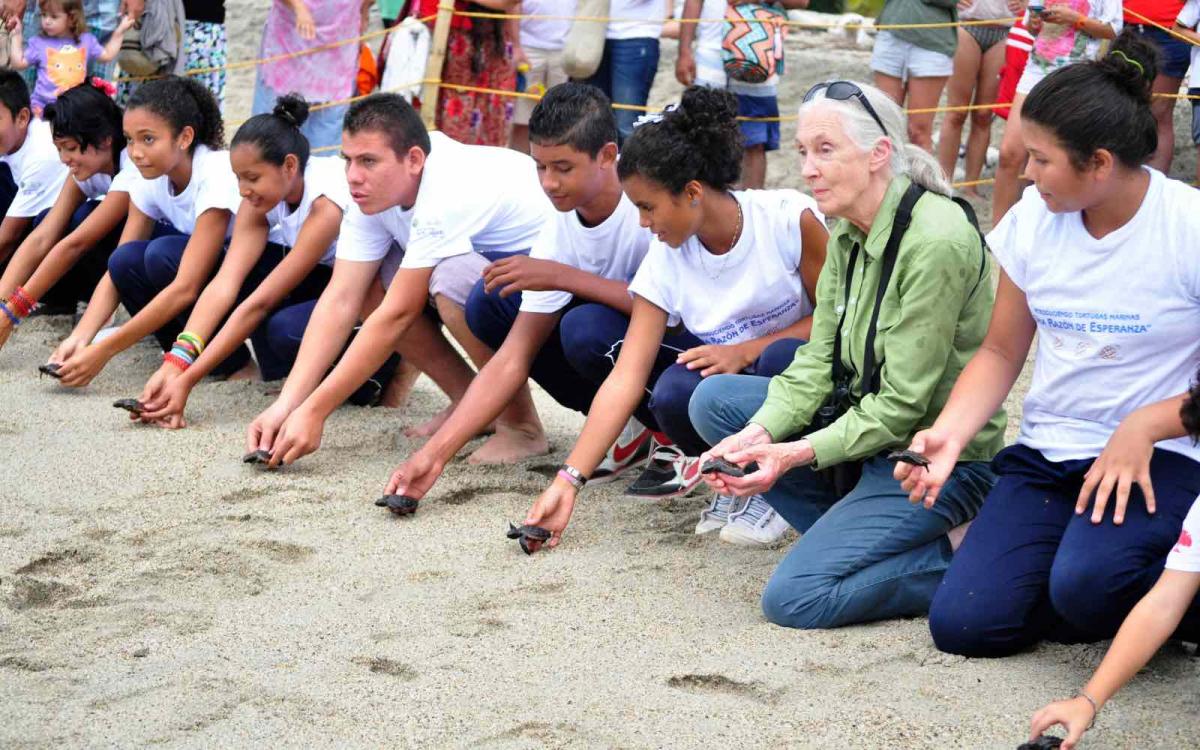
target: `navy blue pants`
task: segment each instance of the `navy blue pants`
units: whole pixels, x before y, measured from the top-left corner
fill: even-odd
[[[107,270],[108,260],[118,243],[124,224],[123,219],[103,238],[81,256],[70,270],[38,300],[43,304],[54,307],[69,307],[73,310],[76,302],[85,302],[89,300],[97,285]],[[77,229],[100,204],[100,200],[90,200],[82,203],[73,213],[63,237]],[[35,229],[49,213],[48,209],[38,215],[32,224]]]
[[[536,357],[530,372],[532,378],[560,404],[583,413],[587,412],[597,391],[614,366],[629,323],[624,314],[601,304],[575,302],[561,317],[555,331]],[[678,353],[704,343],[688,332],[665,335],[648,381],[649,385],[635,412],[639,421],[652,429],[666,433],[687,455],[698,455],[709,447],[698,435],[688,416],[688,406],[692,393],[702,380],[698,373],[676,364]],[[473,334],[493,349],[498,349],[511,328],[519,310],[521,294],[514,294],[502,299],[497,292],[486,293],[480,281],[473,290],[466,304],[467,323]],[[801,341],[789,339],[776,342],[768,347],[748,373],[771,376],[783,371],[790,364]]]
[[[136,315],[175,279],[189,236],[162,227],[151,240],[130,242],[117,248],[109,259],[109,274],[120,295],[121,301],[131,315]],[[277,351],[287,351],[287,346],[270,340],[271,318],[267,319],[251,336],[264,380],[274,380],[285,376],[290,370],[295,357],[278,356]],[[248,274],[237,297],[238,303],[247,298],[283,259],[286,248],[269,242],[261,257]],[[284,305],[293,304],[318,297],[329,279],[329,270],[319,265],[290,295]],[[153,334],[164,351],[169,351],[177,337],[183,330],[192,311],[191,306]],[[250,351],[243,345],[212,371],[217,376],[228,375],[242,368],[250,359]]]
[[[1052,462],[1037,451],[1019,444],[1003,450],[992,463],[998,479],[952,561],[933,600],[930,612],[930,627],[936,646],[943,651],[970,656],[995,657],[1011,654],[1045,639],[1063,642],[1095,641],[1113,637],[1129,611],[1160,577],[1168,553],[1177,540],[1185,516],[1200,492],[1200,464],[1185,456],[1160,449],[1153,452],[1150,471],[1158,511],[1150,516],[1135,484],[1122,526],[1113,525],[1111,500],[1102,524],[1091,524],[1089,512],[1076,517],[1073,506],[1092,459]],[[1200,640],[1200,604],[1194,603],[1180,626],[1179,636],[1189,640]]]

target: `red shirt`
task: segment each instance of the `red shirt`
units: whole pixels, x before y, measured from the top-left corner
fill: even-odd
[[[1143,25],[1149,25],[1151,20],[1169,29],[1174,27],[1175,20],[1184,6],[1183,0],[1125,0],[1124,5],[1124,24]],[[1133,11],[1146,19],[1133,15],[1128,11]]]

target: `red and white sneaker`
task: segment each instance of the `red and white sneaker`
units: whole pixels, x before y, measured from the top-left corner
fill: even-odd
[[[655,446],[649,462],[639,478],[632,483],[626,491],[627,495],[652,498],[666,498],[682,496],[688,494],[702,482],[699,457],[686,457],[679,448],[672,444],[661,444],[660,439],[661,434],[655,434]]]
[[[606,456],[589,478],[588,483],[594,485],[611,482],[627,470],[644,462],[650,455],[652,444],[652,432],[635,418],[631,417],[617,440],[610,448]]]

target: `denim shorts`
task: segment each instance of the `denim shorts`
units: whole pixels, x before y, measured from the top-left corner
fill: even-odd
[[[741,121],[740,126],[746,147],[763,146],[765,151],[774,151],[780,149],[781,122]],[[744,94],[736,94],[739,115],[747,117],[779,117],[778,100],[776,96],[755,96]]]
[[[1184,78],[1188,72],[1193,45],[1174,36],[1154,26],[1139,24],[1126,24],[1125,28],[1131,29],[1158,47],[1161,57],[1159,67],[1159,73],[1168,77],[1180,79]]]
[[[953,71],[953,60],[951,56],[918,47],[897,37],[890,31],[879,31],[876,37],[870,66],[873,71],[900,79],[928,77],[949,77]]]

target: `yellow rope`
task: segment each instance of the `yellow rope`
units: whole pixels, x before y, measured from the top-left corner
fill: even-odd
[[[1200,46],[1197,42],[1171,28],[1166,27],[1125,6],[1124,13],[1132,16],[1167,33],[1172,36],[1189,44],[1195,46]]]
[[[816,23],[790,20],[766,21],[745,18],[744,23],[759,23],[809,29],[857,29],[862,28],[880,30],[953,28],[969,26],[1000,25],[1012,25],[1018,18],[1008,18],[981,20],[965,20],[946,22],[899,24],[858,24]],[[599,16],[578,16],[527,14],[516,14],[474,11],[456,11],[453,15],[471,18],[505,20],[566,20],[596,22],[647,22],[646,18],[630,18]],[[725,18],[664,19],[684,23],[725,23]]]

